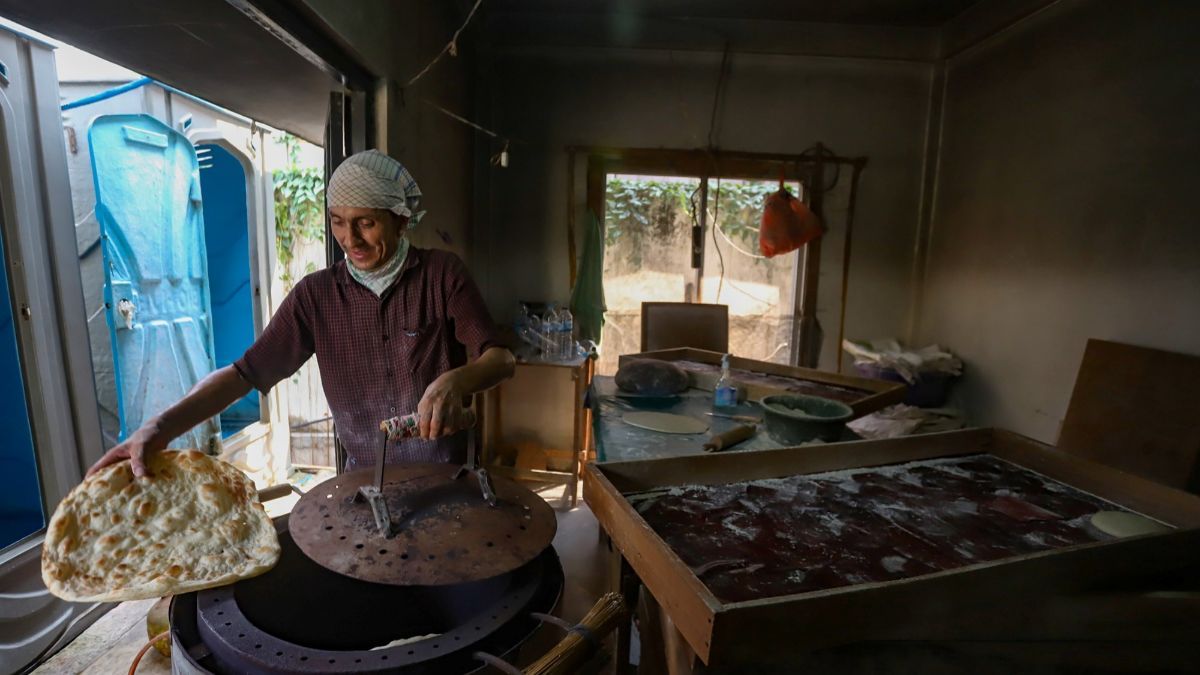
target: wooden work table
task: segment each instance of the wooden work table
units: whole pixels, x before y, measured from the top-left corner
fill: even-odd
[[[718,434],[746,423],[745,422],[706,414],[713,411],[712,392],[691,387],[676,398],[661,402],[650,402],[620,396],[612,376],[596,376],[593,380],[588,402],[592,415],[597,461],[605,462],[641,460],[701,454],[703,441],[711,434]],[[670,434],[634,427],[621,421],[625,412],[654,411],[683,415],[706,422],[709,426],[708,434]],[[741,452],[786,447],[769,436],[761,423],[755,436],[729,449],[728,452]],[[755,405],[743,404],[723,413],[762,418],[762,409]],[[848,441],[853,438],[852,432],[848,432]]]
[[[639,606],[642,674],[670,673],[915,672],[925,673],[1102,672],[1157,669],[1161,672],[1195,672],[1195,645],[1200,642],[1200,581],[1192,571],[1200,567],[1200,498],[1123,474],[1007,432],[986,429],[813,447],[589,465],[585,472],[584,496],[610,541],[609,584]],[[684,485],[712,485],[972,454],[988,454],[1173,526],[1171,532],[1064,547],[913,577],[740,602],[720,601],[623,495]],[[627,657],[628,628],[618,645],[618,664]]]

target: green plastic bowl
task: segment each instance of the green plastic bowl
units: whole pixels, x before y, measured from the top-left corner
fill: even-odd
[[[760,404],[763,409],[768,433],[783,444],[795,445],[815,440],[831,442],[840,440],[845,423],[853,417],[853,411],[847,404],[831,399],[807,395],[781,394],[764,397]]]

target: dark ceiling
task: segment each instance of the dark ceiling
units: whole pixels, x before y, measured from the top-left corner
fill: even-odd
[[[321,143],[330,90],[338,86],[332,78],[223,0],[0,0],[1,16],[257,120]],[[572,16],[587,23],[594,16],[616,15],[717,20],[752,20],[909,27],[940,26],[980,0],[486,0],[484,12],[515,17],[537,15],[548,18]],[[465,13],[469,0],[455,0]]]
[[[274,127],[285,129],[315,143],[321,143],[331,90],[337,82],[223,0],[0,0],[0,16]]]
[[[487,4],[490,12],[534,12],[556,14],[629,14],[660,17],[763,20],[889,26],[931,27],[940,26],[981,0],[492,0]]]

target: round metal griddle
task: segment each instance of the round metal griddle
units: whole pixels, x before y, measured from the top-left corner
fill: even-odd
[[[390,513],[393,534],[389,537],[379,530],[370,505],[359,496],[359,488],[373,484],[373,469],[364,469],[334,477],[308,491],[292,510],[288,526],[294,540],[303,553],[326,569],[363,581],[402,586],[434,586],[469,582],[505,574],[531,561],[551,545],[557,525],[552,507],[534,493],[502,477],[491,478],[497,501],[494,507],[486,502],[472,473],[456,477],[457,467],[441,464],[400,464],[385,467],[382,493]]]

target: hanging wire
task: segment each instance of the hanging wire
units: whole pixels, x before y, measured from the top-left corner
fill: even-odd
[[[716,238],[716,230],[720,229],[719,216],[719,209],[721,178],[718,163],[715,155],[717,126],[717,115],[727,82],[731,59],[730,41],[725,40],[713,101],[707,138],[708,144],[706,150],[713,165],[714,173],[717,179],[716,199],[714,203],[713,229],[712,236],[713,246],[717,253],[719,265],[719,275],[718,286],[715,301],[719,303],[724,283],[726,271],[724,257]],[[703,180],[707,183],[707,177]]]
[[[712,108],[710,116],[710,123],[707,137],[708,147],[711,150],[715,148],[716,123],[719,106],[727,79],[728,70],[731,63],[730,41],[726,40],[724,45],[721,64],[719,69],[717,85],[715,90]]]
[[[718,172],[717,177],[716,197],[714,202],[713,227],[712,234],[713,246],[717,253],[720,270],[716,300],[719,303],[723,288],[726,271],[723,254],[716,238],[716,231],[720,229],[719,213],[721,182],[721,177]]]
[[[814,145],[802,152],[799,156],[800,160],[816,158],[818,155],[833,160],[837,159],[837,154],[827,148]],[[828,186],[812,187],[810,189],[818,189],[823,193],[831,191],[838,183],[840,179],[841,167],[841,163],[836,161],[828,162],[834,166],[834,175],[832,180]],[[814,182],[821,180],[824,176],[814,176]]]
[[[503,144],[502,150],[491,157],[489,162],[494,166],[498,166],[502,168],[507,168],[509,161],[509,150],[512,140],[467,119],[427,99],[422,99],[423,102],[451,118],[495,139],[501,140]]]
[[[423,77],[447,52],[452,56],[457,56],[457,41],[461,33],[467,26],[482,3],[482,0],[477,0],[470,11],[464,22],[454,34],[451,39],[433,59],[429,64],[413,77],[408,82],[406,86],[410,87]]]
[[[493,138],[501,138],[500,135],[469,120],[427,99],[422,99],[423,102],[450,117],[479,131]]]
[[[739,246],[731,239],[729,235],[719,228],[718,232],[730,247],[737,252],[749,258],[765,260],[769,258],[762,255],[753,253],[744,249]],[[758,228],[749,228],[758,233]]]

